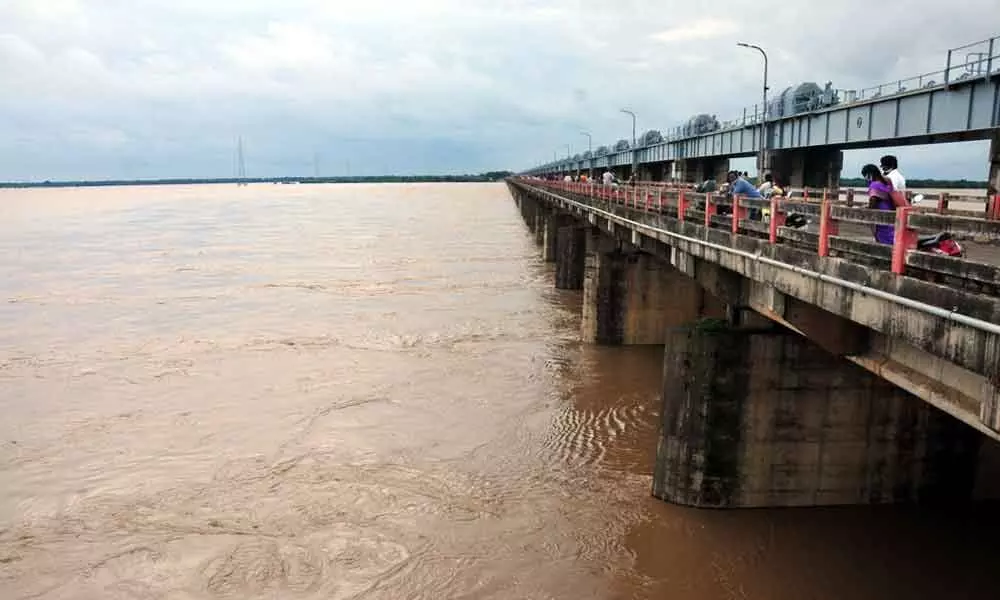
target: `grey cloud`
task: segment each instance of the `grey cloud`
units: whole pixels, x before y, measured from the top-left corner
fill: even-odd
[[[886,0],[873,15],[871,3],[850,0],[834,3],[741,2],[730,0],[714,3],[710,15],[696,3],[640,1],[425,0],[421,1],[237,0],[8,0],[0,5],[0,137],[0,179],[80,177],[230,175],[234,138],[243,135],[260,174],[285,173],[320,152],[331,166],[352,161],[356,172],[470,171],[480,168],[522,168],[586,144],[580,130],[592,131],[595,144],[609,143],[629,133],[630,121],[617,110],[627,105],[639,114],[639,129],[667,129],[699,111],[731,118],[758,99],[760,58],[734,46],[743,37],[769,48],[773,89],[805,80],[833,81],[836,87],[861,87],[942,67],[946,48],[994,35],[981,17],[995,9],[995,0],[969,0],[958,13],[950,5],[921,1]],[[981,164],[905,149],[899,153],[933,174],[979,176]],[[942,150],[952,157],[974,156],[968,147]],[[868,23],[888,23],[869,31]]]

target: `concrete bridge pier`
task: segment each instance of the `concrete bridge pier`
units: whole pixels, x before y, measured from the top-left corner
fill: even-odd
[[[537,204],[533,216],[533,225],[531,229],[535,235],[536,241],[537,244],[542,245],[544,241],[546,222],[550,215],[551,209],[539,204]]]
[[[669,178],[670,171],[669,168],[669,163],[661,162],[651,163],[639,168],[642,176],[641,179],[648,181],[663,181]]]
[[[542,233],[541,252],[542,257],[545,262],[555,262],[557,257],[557,244],[558,230],[561,224],[571,217],[552,211],[543,214],[541,226]]]
[[[535,219],[537,211],[539,210],[539,205],[536,199],[526,194],[522,194],[517,197],[517,204],[520,210],[523,219],[530,231],[534,232],[534,230],[536,223]]]
[[[682,505],[717,508],[887,503],[891,502],[967,500],[974,495],[980,435],[962,423],[866,371],[831,354],[801,336],[780,328],[738,329],[719,321],[703,322],[672,330],[666,338],[664,371],[662,425],[654,475],[653,496]]]
[[[724,182],[729,169],[729,159],[718,159],[706,158],[704,159],[680,159],[674,162],[674,176],[678,181],[688,183],[700,183],[711,177],[720,183]]]
[[[843,152],[837,149],[825,148],[805,148],[807,149],[772,151],[768,152],[769,171],[781,181],[787,181],[793,188],[806,188],[839,190],[839,183],[843,162]],[[878,163],[876,156],[872,162]],[[861,174],[848,174],[853,177]]]
[[[628,243],[603,235],[596,228],[587,231],[583,283],[583,299],[582,338],[586,342],[610,345],[663,344],[670,328],[704,316],[722,318],[727,315],[727,306],[705,292],[696,282],[668,263],[652,255],[639,251]]]
[[[556,289],[577,290],[583,289],[584,281],[584,275],[587,247],[588,228],[575,222],[572,218],[564,218],[558,225],[556,232],[556,241],[555,260],[556,264],[555,285]]]

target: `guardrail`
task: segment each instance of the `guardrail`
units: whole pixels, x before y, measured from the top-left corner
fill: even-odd
[[[607,186],[602,184],[521,178],[527,184],[573,195],[598,208],[609,210],[617,207],[689,222],[694,221],[708,228],[725,228],[734,233],[762,238],[773,244],[782,243],[814,251],[821,256],[852,256],[861,261],[903,276],[908,269],[934,274],[936,280],[960,279],[984,292],[994,294],[1000,289],[1000,266],[916,250],[920,231],[973,236],[985,242],[1000,242],[1000,220],[973,216],[942,214],[909,206],[888,210],[861,208],[835,201],[826,193],[816,201],[774,197],[766,199],[696,192],[667,184],[624,186]],[[880,225],[892,225],[896,228],[893,245],[884,245],[861,238],[841,235],[842,225],[859,229]],[[791,214],[801,215],[818,222],[818,233],[785,225]]]
[[[920,194],[909,189],[906,194],[911,203],[917,194],[924,196],[923,203],[914,206],[914,210],[919,213],[932,212],[943,215],[974,217],[1000,221],[1000,194],[992,196],[971,196],[958,193],[941,191],[934,194]],[[853,207],[855,196],[865,191],[861,188],[841,188],[833,190],[826,188],[805,188],[789,190],[786,198],[800,198],[806,201],[827,198],[834,202],[843,202]],[[631,187],[632,185],[656,189],[660,188],[674,192],[683,189],[691,193],[698,186],[688,183],[679,183],[671,181],[650,181],[643,180],[630,184],[616,184]],[[952,201],[970,204],[982,203],[983,210],[968,210],[951,208]]]

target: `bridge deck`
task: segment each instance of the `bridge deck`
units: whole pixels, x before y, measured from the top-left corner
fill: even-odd
[[[733,300],[794,329],[782,318],[786,296],[831,314],[823,327],[838,331],[858,324],[871,334],[866,348],[840,355],[995,438],[1000,440],[1000,219],[940,215],[905,207],[892,212],[850,207],[830,200],[819,203],[719,197],[651,186],[625,188],[533,179],[513,179],[509,184],[553,210],[566,213],[644,252],[660,256],[692,278],[709,277],[701,283],[715,289],[724,272],[744,279],[740,286],[716,290],[741,295]],[[970,257],[959,259],[915,251],[917,229],[944,229],[965,241]],[[898,223],[896,241],[892,247],[871,242],[870,225]],[[820,227],[811,231],[776,226],[788,211],[809,215]],[[768,208],[779,217],[765,222],[749,218],[749,208]]]
[[[1000,198],[987,203],[987,209],[975,211],[959,203],[945,207],[926,201],[899,214],[863,208],[849,200],[809,200],[800,198],[767,200],[755,199],[739,199],[742,217],[734,226],[730,215],[734,208],[732,199],[718,194],[701,194],[684,187],[677,187],[651,182],[628,186],[605,186],[598,184],[531,179],[532,185],[573,193],[592,200],[677,217],[683,203],[685,219],[744,234],[768,238],[770,224],[765,221],[748,219],[750,209],[770,210],[782,216],[795,212],[806,215],[811,223],[802,228],[773,227],[773,242],[814,249],[827,248],[826,255],[837,256],[872,267],[958,287],[1000,298]],[[916,251],[915,236],[933,234],[946,230],[960,242],[966,253],[962,259]],[[897,222],[905,223],[905,227],[896,227],[901,232],[911,232],[915,237],[900,236],[897,245],[887,246],[874,243],[871,227],[876,224],[893,224]],[[827,215],[827,234],[823,235],[823,214]],[[706,221],[706,205],[712,216]]]

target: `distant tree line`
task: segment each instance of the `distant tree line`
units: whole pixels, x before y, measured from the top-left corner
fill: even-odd
[[[450,175],[399,175],[332,177],[302,177],[226,178],[185,178],[125,180],[65,181],[19,182],[0,182],[0,188],[70,187],[124,186],[139,185],[180,185],[203,184],[266,183],[282,184],[297,183],[305,184],[326,183],[397,183],[444,182],[489,182],[500,181],[512,175],[512,171],[492,171],[478,174]]]
[[[908,188],[931,188],[954,189],[986,189],[989,183],[985,181],[972,181],[964,179],[957,180],[943,179],[917,179],[907,178],[906,184]],[[867,187],[867,182],[862,178],[840,178],[840,186],[845,187]]]

